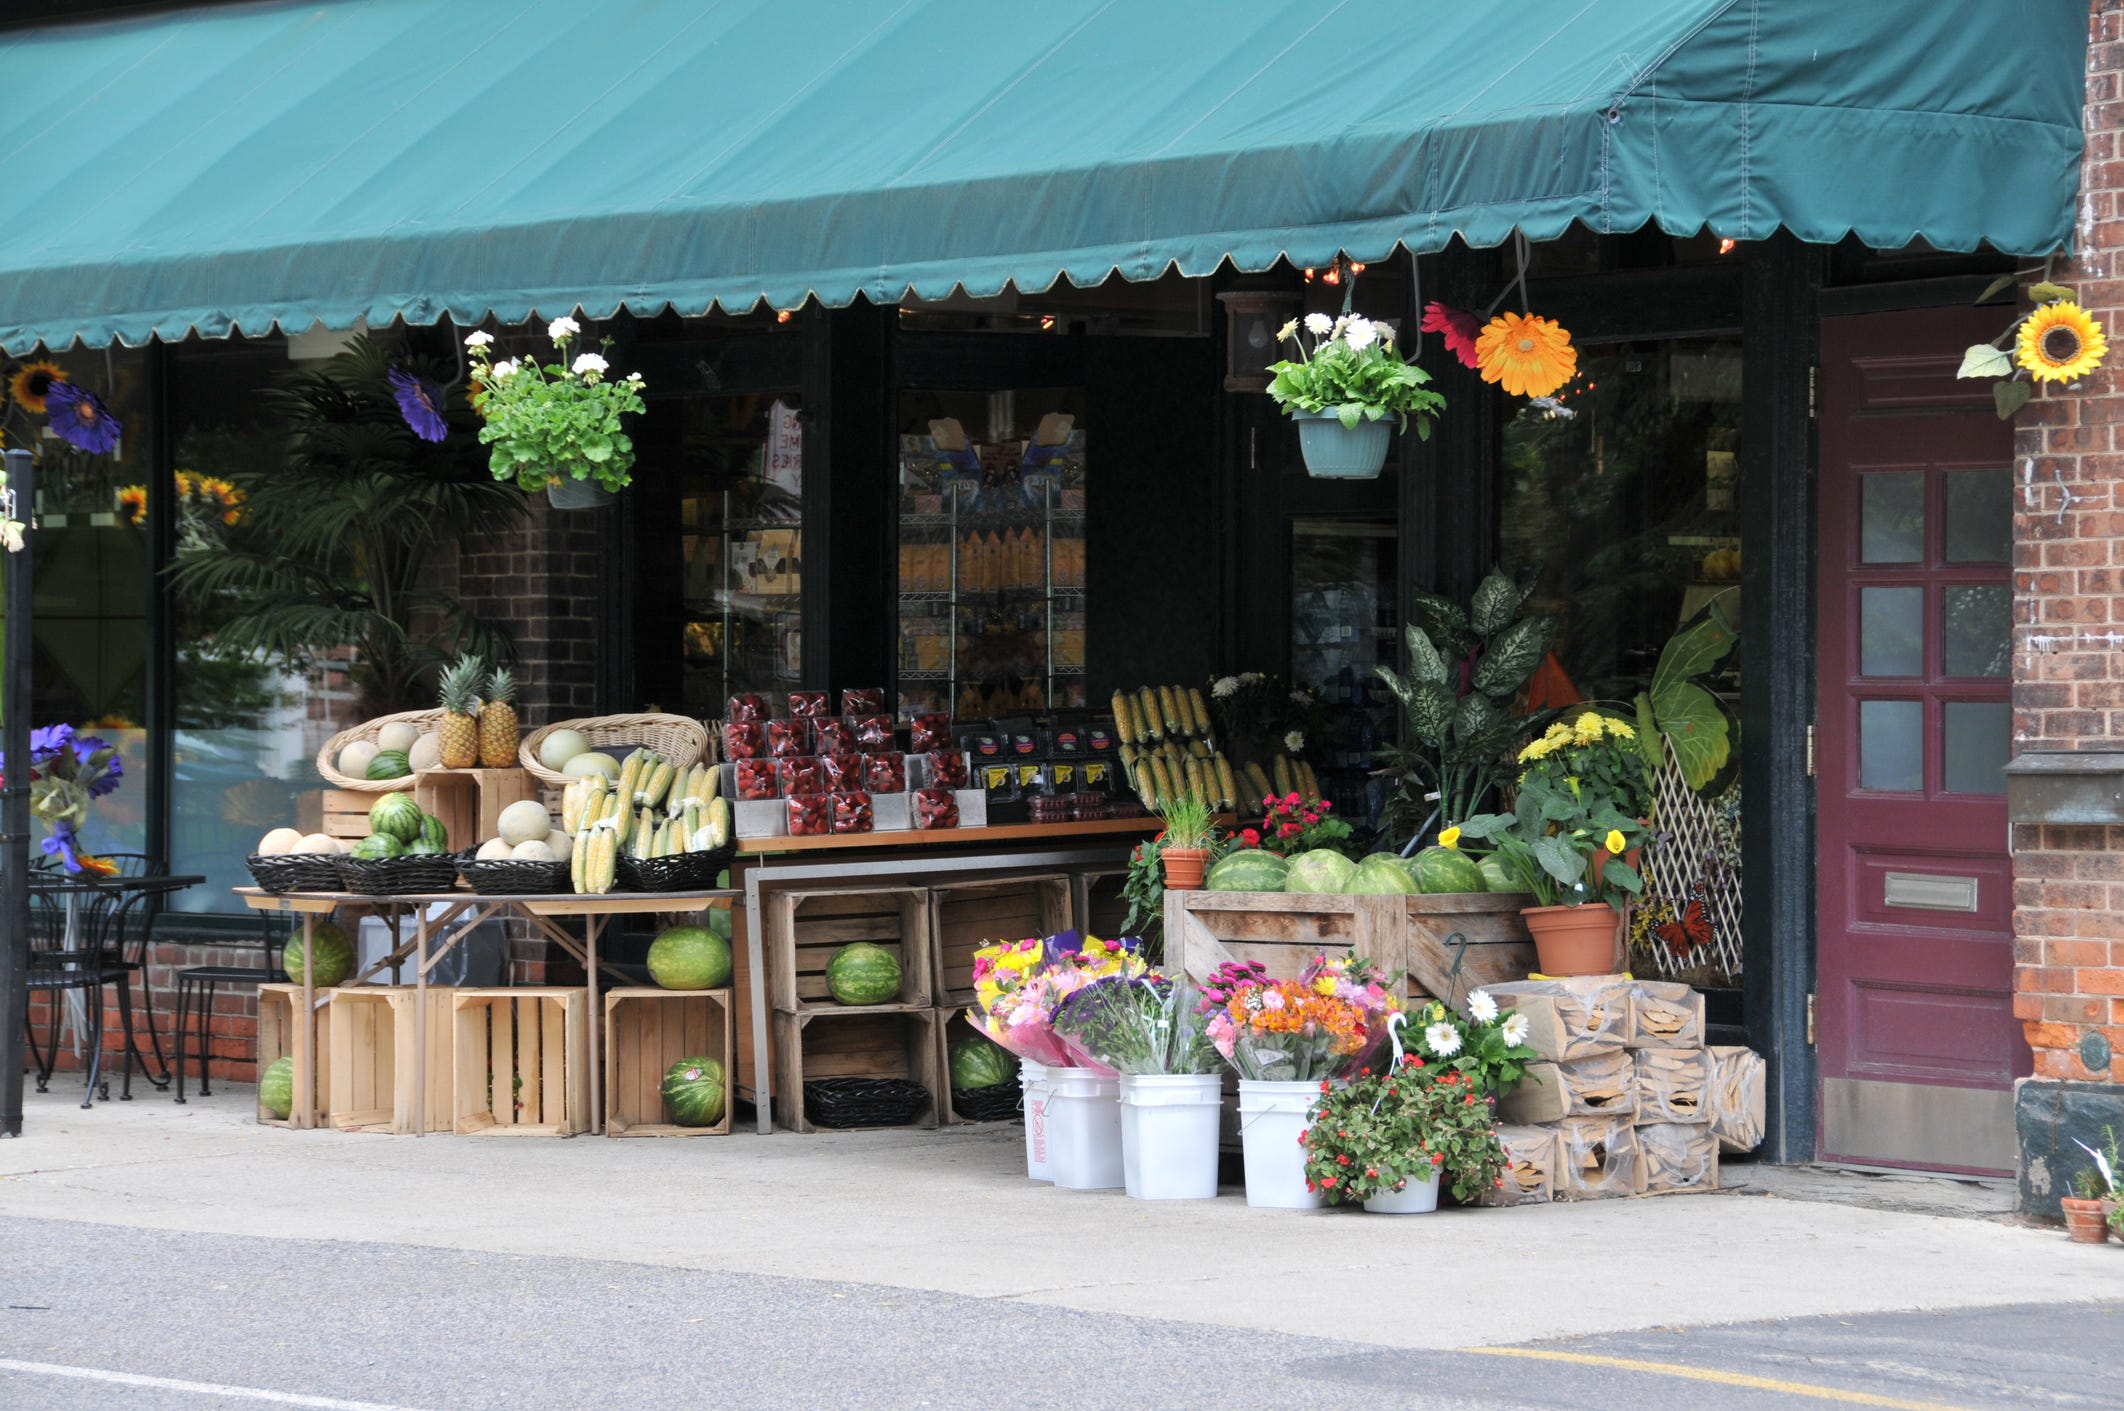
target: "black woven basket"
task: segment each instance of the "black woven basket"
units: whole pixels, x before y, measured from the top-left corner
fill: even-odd
[[[456,870],[477,894],[488,895],[560,894],[573,892],[570,863],[512,859],[504,860],[480,860],[473,851],[457,855],[455,862]]]
[[[952,1088],[952,1106],[954,1114],[961,1119],[979,1122],[1006,1121],[1018,1119],[1022,1112],[1022,1091],[1019,1083],[1015,1080],[1005,1083],[972,1089]]]
[[[337,865],[341,857],[335,854],[309,854],[263,855],[254,854],[246,857],[246,865],[261,889],[273,893],[306,892],[336,892],[342,889],[342,879]]]
[[[360,859],[343,856],[336,861],[344,890],[365,895],[398,895],[447,892],[457,888],[458,858],[449,854],[432,854],[379,859]]]
[[[910,1080],[848,1077],[810,1080],[804,1083],[805,1109],[808,1119],[816,1126],[835,1128],[895,1127],[909,1125],[921,1117],[931,1102],[929,1089]]]
[[[719,875],[729,864],[735,850],[726,848],[704,852],[695,852],[648,859],[619,858],[617,870],[620,883],[626,890],[650,892],[700,891],[714,889]]]

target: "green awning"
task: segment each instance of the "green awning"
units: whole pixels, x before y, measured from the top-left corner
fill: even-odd
[[[1440,249],[1456,233],[1479,247],[1586,225],[1760,239],[1781,226],[1804,239],[2049,253],[2071,240],[2081,141],[2085,0],[1952,5],[1917,0],[888,0],[266,0],[0,33],[0,86],[8,111],[0,172],[0,343],[10,348],[391,322],[663,311],[972,294],[1213,270]]]

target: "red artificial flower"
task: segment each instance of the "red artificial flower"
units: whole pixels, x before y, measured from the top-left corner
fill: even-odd
[[[1478,368],[1477,339],[1483,324],[1474,314],[1434,301],[1426,305],[1420,325],[1421,332],[1441,332],[1447,350],[1470,369]]]

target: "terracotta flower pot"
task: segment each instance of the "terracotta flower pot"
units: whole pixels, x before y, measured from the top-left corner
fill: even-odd
[[[1615,973],[1624,914],[1603,903],[1588,903],[1576,906],[1544,906],[1525,908],[1520,912],[1536,944],[1539,972],[1549,976],[1601,975]]]
[[[2101,1244],[2107,1240],[2109,1233],[2105,1200],[2067,1197],[2060,1200],[2069,1240],[2076,1243]]]
[[[1164,885],[1167,890],[1195,890],[1201,887],[1209,854],[1207,849],[1165,848],[1160,854],[1164,875]]]

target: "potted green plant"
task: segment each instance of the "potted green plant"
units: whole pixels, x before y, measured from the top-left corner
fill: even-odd
[[[1315,1102],[1300,1138],[1308,1187],[1329,1203],[1358,1203],[1374,1213],[1420,1213],[1435,1210],[1441,1184],[1449,1184],[1455,1198],[1466,1203],[1501,1185],[1506,1164],[1492,1102],[1464,1073],[1449,1069],[1433,1073],[1419,1055],[1409,1052],[1399,1064],[1362,1072],[1343,1087],[1326,1090]]]
[[[569,350],[581,330],[575,320],[564,316],[549,323],[547,333],[557,352],[555,362],[542,365],[533,357],[492,362],[493,336],[480,330],[467,338],[479,390],[473,400],[484,422],[478,439],[493,448],[490,466],[494,478],[533,492],[544,488],[554,508],[592,508],[604,505],[631,482],[633,443],[623,428],[623,417],[644,412],[639,372],[611,380],[609,364],[601,353],[582,352],[570,359]]]
[[[1627,907],[1643,891],[1643,881],[1631,856],[1645,841],[1644,826],[1635,815],[1641,779],[1635,768],[1634,730],[1623,722],[1587,710],[1572,722],[1560,722],[1518,753],[1521,773],[1512,812],[1478,814],[1459,823],[1459,838],[1485,841],[1517,889],[1531,894],[1537,904],[1520,912],[1536,943],[1541,973],[1557,976],[1612,973]]]
[[[1318,478],[1376,479],[1384,463],[1392,429],[1407,430],[1412,419],[1419,438],[1428,438],[1432,421],[1445,404],[1442,396],[1428,386],[1428,374],[1398,355],[1392,326],[1346,312],[1338,319],[1317,312],[1283,326],[1278,341],[1292,343],[1298,356],[1271,364],[1269,394],[1299,425],[1302,454],[1309,473]]]
[[[1180,796],[1164,802],[1158,811],[1165,827],[1157,841],[1165,890],[1195,890],[1201,887],[1204,871],[1219,845],[1216,816],[1207,801],[1190,796]]]
[[[2124,1205],[2120,1205],[2118,1182],[2118,1140],[2116,1128],[2107,1129],[2107,1150],[2097,1150],[2083,1142],[2076,1142],[2094,1161],[2094,1167],[2081,1169],[2074,1177],[2075,1195],[2063,1198],[2060,1203],[2071,1242],[2096,1244],[2105,1243],[2112,1228],[2124,1233]]]

